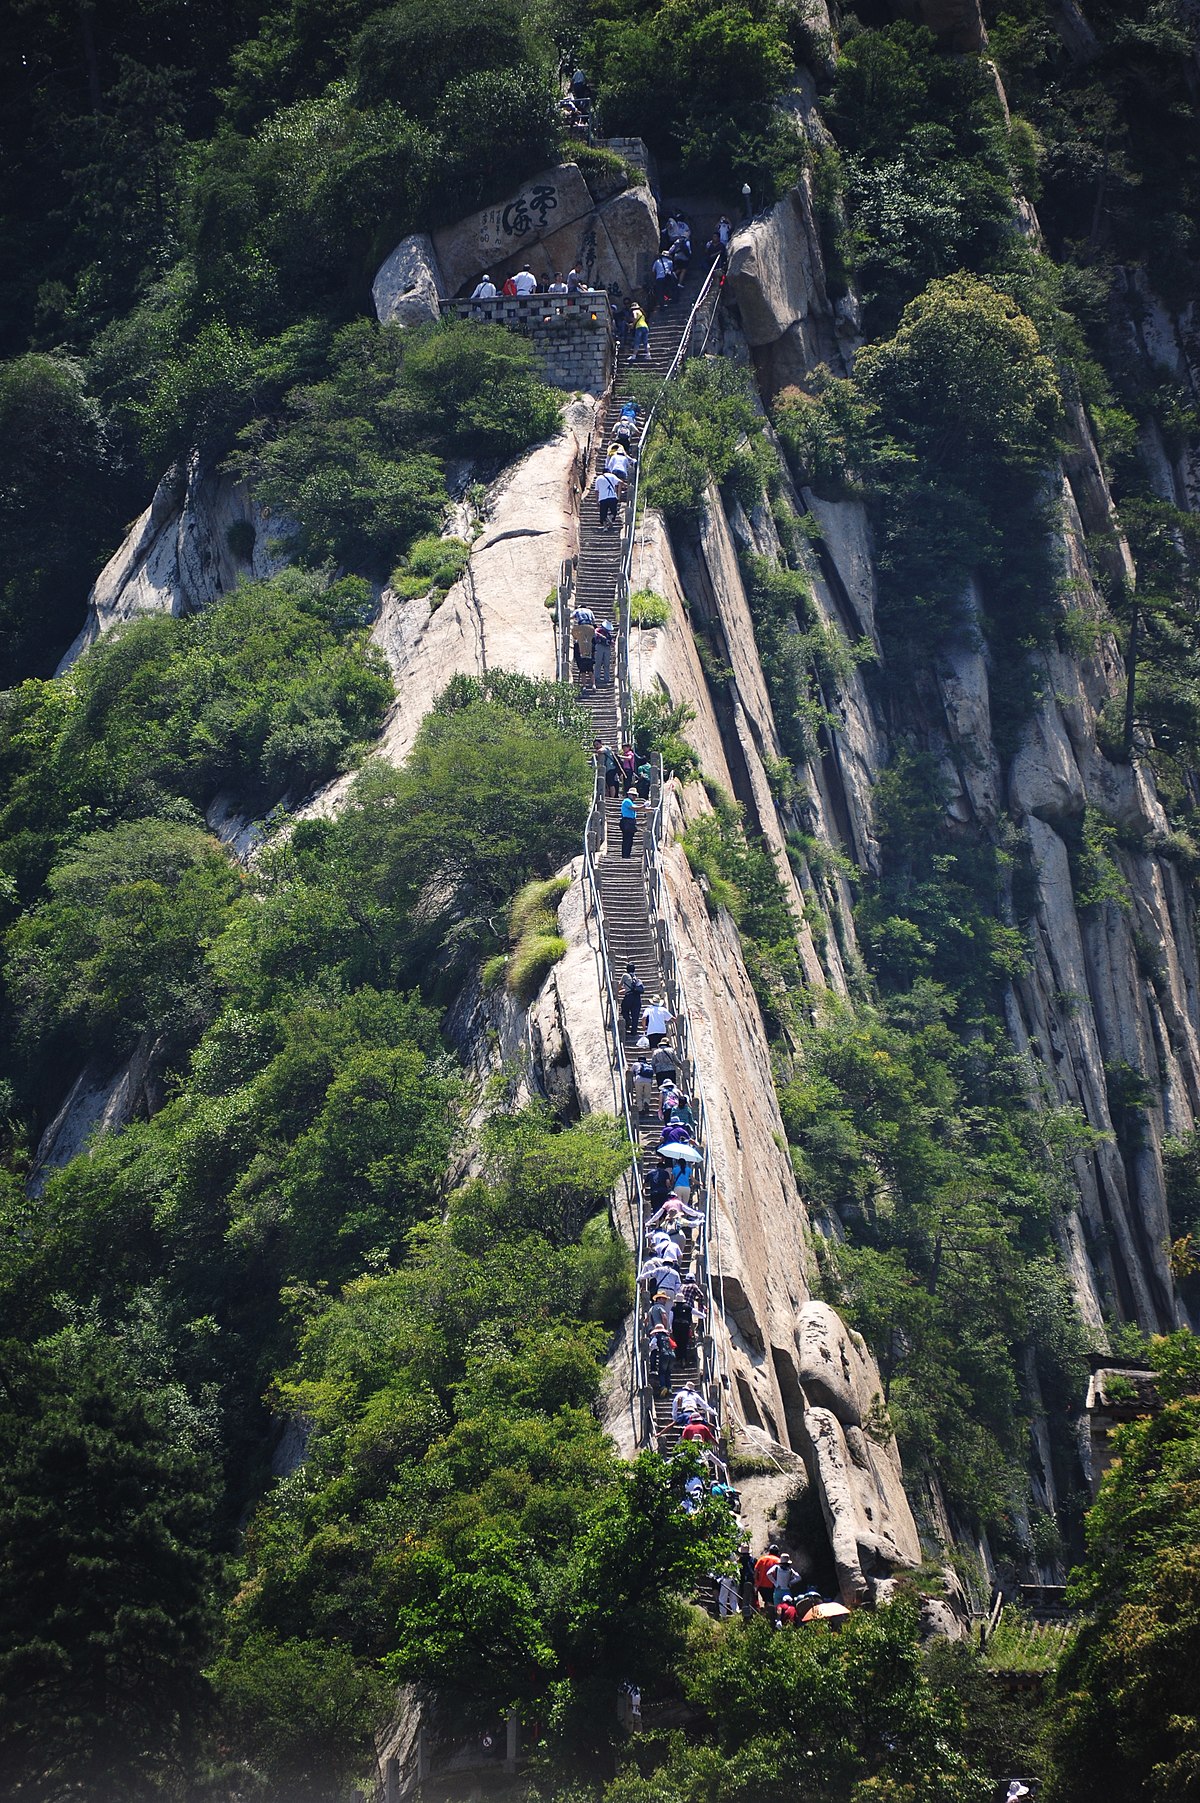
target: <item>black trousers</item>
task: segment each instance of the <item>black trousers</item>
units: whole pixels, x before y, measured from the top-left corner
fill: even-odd
[[[637,829],[637,820],[628,820],[623,818],[620,823],[622,836],[622,857],[627,860],[632,854],[633,842]]]

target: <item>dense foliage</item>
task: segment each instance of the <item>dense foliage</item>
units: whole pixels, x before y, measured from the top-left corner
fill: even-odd
[[[246,874],[204,830],[197,808],[226,779],[242,797],[262,794],[288,711],[359,693],[379,715],[388,687],[362,648],[360,586],[291,576],[235,595],[195,622],[145,621],[86,655],[69,677],[18,690],[8,719],[10,903],[6,1161],[0,1241],[6,1458],[4,1583],[22,1604],[7,1615],[0,1711],[16,1777],[43,1772],[32,1795],[58,1796],[58,1747],[72,1719],[98,1777],[132,1794],[228,1763],[231,1782],[315,1784],[362,1761],[384,1651],[402,1652],[394,1621],[372,1641],[313,1640],[312,1585],[267,1526],[301,1503],[294,1480],[264,1507],[248,1595],[297,1593],[287,1608],[244,1611],[222,1637],[220,1609],[236,1522],[263,1493],[271,1436],[262,1398],[334,1428],[316,1396],[318,1320],[342,1286],[379,1281],[397,1314],[362,1402],[381,1439],[336,1410],[338,1433],[305,1470],[331,1484],[303,1538],[362,1527],[364,1580],[379,1552],[341,1460],[387,1475],[384,1387],[429,1397],[404,1429],[417,1466],[455,1420],[485,1408],[458,1398],[471,1369],[528,1353],[541,1376],[509,1397],[533,1459],[529,1422],[542,1409],[570,1474],[586,1447],[616,1484],[616,1467],[590,1413],[608,1324],[628,1305],[626,1261],[599,1211],[629,1155],[602,1123],[565,1132],[547,1110],[496,1123],[485,1173],[439,1225],[467,1089],[417,988],[435,1000],[501,937],[508,898],[575,851],[590,791],[583,719],[558,689],[502,673],[452,684],[429,715],[405,767],[365,769],[337,819],[300,823]],[[37,1201],[24,1197],[22,1153],[88,1054],[101,1079],[132,1047],[160,1106],[47,1178]],[[35,1620],[30,1570],[47,1544],[86,1559],[91,1587],[60,1579]],[[119,1562],[146,1557],[144,1595],[120,1592]],[[317,1673],[329,1702],[313,1716],[305,1692]],[[411,1339],[415,1363],[406,1378],[395,1357]],[[330,1617],[346,1606],[331,1567]],[[451,1312],[430,1320],[435,1293]]]
[[[1157,1416],[1122,1428],[1115,1437],[1114,1460],[1087,1521],[1087,1555],[1073,1579],[1074,1595],[1090,1614],[1062,1668],[1052,1747],[1053,1776],[1049,1794],[1059,1803],[1075,1803],[1107,1786],[1133,1799],[1183,1799],[1194,1795],[1200,1779],[1200,1728],[1193,1677],[1200,1648],[1200,1374],[1200,1357],[1194,1337],[1178,1333],[1150,1346],[1165,1407]]]

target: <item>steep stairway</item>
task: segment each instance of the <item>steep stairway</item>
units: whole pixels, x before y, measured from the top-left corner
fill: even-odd
[[[633,370],[665,378],[676,357],[709,265],[697,258],[675,302],[650,314],[650,362],[631,366],[627,344],[598,417],[580,510],[573,607],[588,607],[598,621],[610,621],[617,630],[617,599],[627,535],[621,526],[603,532],[593,485],[596,472],[602,468],[622,406],[634,396]],[[604,854],[596,860],[596,873],[613,993],[629,960],[634,961],[647,1000],[666,995],[667,984],[658,937],[651,918],[646,862],[652,815],[660,800],[657,779],[640,820],[631,858],[621,857],[620,799],[603,801]],[[621,718],[618,647],[614,645],[611,680],[579,697],[590,716],[594,735],[617,750],[632,734],[632,723]],[[669,1453],[678,1442],[681,1430],[671,1419],[672,1397],[655,1398],[644,1390],[646,1423],[660,1452]],[[639,1143],[643,1178],[652,1166],[661,1130],[656,1107],[631,1121]],[[705,1379],[699,1352],[694,1348],[688,1361],[677,1368],[671,1396],[691,1377]],[[636,1038],[619,1023],[620,1080],[626,1084]],[[697,1228],[692,1239],[693,1268],[707,1292],[706,1247]],[[636,444],[640,446],[646,423],[645,411],[639,406]]]

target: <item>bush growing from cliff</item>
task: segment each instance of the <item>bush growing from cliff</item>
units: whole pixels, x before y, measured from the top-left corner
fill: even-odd
[[[299,524],[301,552],[316,563],[330,560],[383,577],[416,538],[438,526],[447,503],[444,460],[469,456],[495,466],[554,433],[559,419],[559,397],[540,380],[530,346],[502,328],[464,322],[410,332],[361,322],[345,328],[334,338],[326,379],[288,393],[281,418],[257,421],[243,432],[235,467],[254,483],[258,494]]]
[[[850,37],[843,47],[829,104],[832,124],[843,155],[842,166],[851,221],[848,244],[872,328],[894,324],[903,306],[930,280],[963,268],[978,271],[991,267],[1012,235],[1012,163],[1005,120],[991,73],[981,59],[943,55],[929,30],[906,21]]]
[[[331,584],[317,575],[292,570],[263,583],[245,584],[197,616],[147,616],[115,630],[86,653],[67,676],[51,683],[25,683],[0,703],[0,766],[6,798],[0,806],[0,865],[16,880],[18,900],[32,902],[58,847],[87,830],[160,813],[190,821],[222,791],[235,806],[263,806],[333,775],[358,745],[377,730],[392,690],[380,657],[365,643],[370,594],[358,580]]]
[[[49,873],[47,899],[21,919],[8,935],[5,983],[16,1005],[26,1057],[39,1063],[68,1036],[83,1051],[108,1055],[130,1050],[140,1034],[151,1029],[165,1037],[183,1037],[203,1020],[212,995],[205,962],[207,949],[227,921],[239,884],[225,852],[214,839],[190,826],[161,820],[130,822],[84,837]]]
[[[965,595],[974,576],[982,589],[984,626],[995,654],[991,705],[1004,744],[1029,701],[1028,641],[1047,637],[1055,624],[1054,579],[1044,542],[1049,521],[1042,483],[1059,447],[1063,407],[1058,375],[1033,322],[998,285],[962,273],[933,283],[906,308],[894,336],[863,348],[849,384],[824,381],[815,396],[785,399],[780,414],[781,433],[803,476],[814,477],[825,493],[837,484],[835,465],[864,478],[879,539],[880,622],[897,675],[950,633],[971,630]],[[1015,519],[1033,523],[1035,529],[1013,532]]]
[[[1198,1767],[1194,1674],[1200,1642],[1200,1401],[1187,1397],[1168,1401],[1158,1416],[1120,1428],[1116,1436],[1115,1458],[1087,1520],[1087,1554],[1072,1576],[1072,1595],[1089,1611],[1059,1674],[1058,1703],[1052,1730],[1050,1795],[1059,1803],[1080,1803],[1104,1787],[1134,1798],[1186,1798],[1196,1786]]]
[[[76,359],[32,353],[0,365],[0,540],[4,547],[4,568],[0,578],[0,689],[8,686],[28,670],[50,670],[78,623],[83,597],[97,570],[109,507],[128,493],[118,476],[102,412],[86,387],[84,370]]]

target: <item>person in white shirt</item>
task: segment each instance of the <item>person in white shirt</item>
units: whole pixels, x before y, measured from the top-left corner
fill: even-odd
[[[497,289],[489,274],[485,273],[470,297],[472,301],[488,300],[496,297]]]
[[[712,1412],[692,1384],[688,1382],[675,1396],[672,1408],[672,1419],[677,1426],[689,1419],[696,1417],[710,1421]]]
[[[548,293],[555,295],[565,295],[569,292],[567,284],[560,272],[554,281],[549,284]]]
[[[641,1024],[643,1030],[646,1034],[651,1048],[659,1046],[674,1022],[674,1018],[660,996],[647,1006]]]
[[[537,286],[536,278],[527,267],[523,267],[514,278],[516,290],[519,296],[525,296],[536,292]]]
[[[602,530],[607,531],[615,529],[619,498],[618,479],[607,471],[600,471],[596,478],[595,487],[599,508],[600,522]]]

